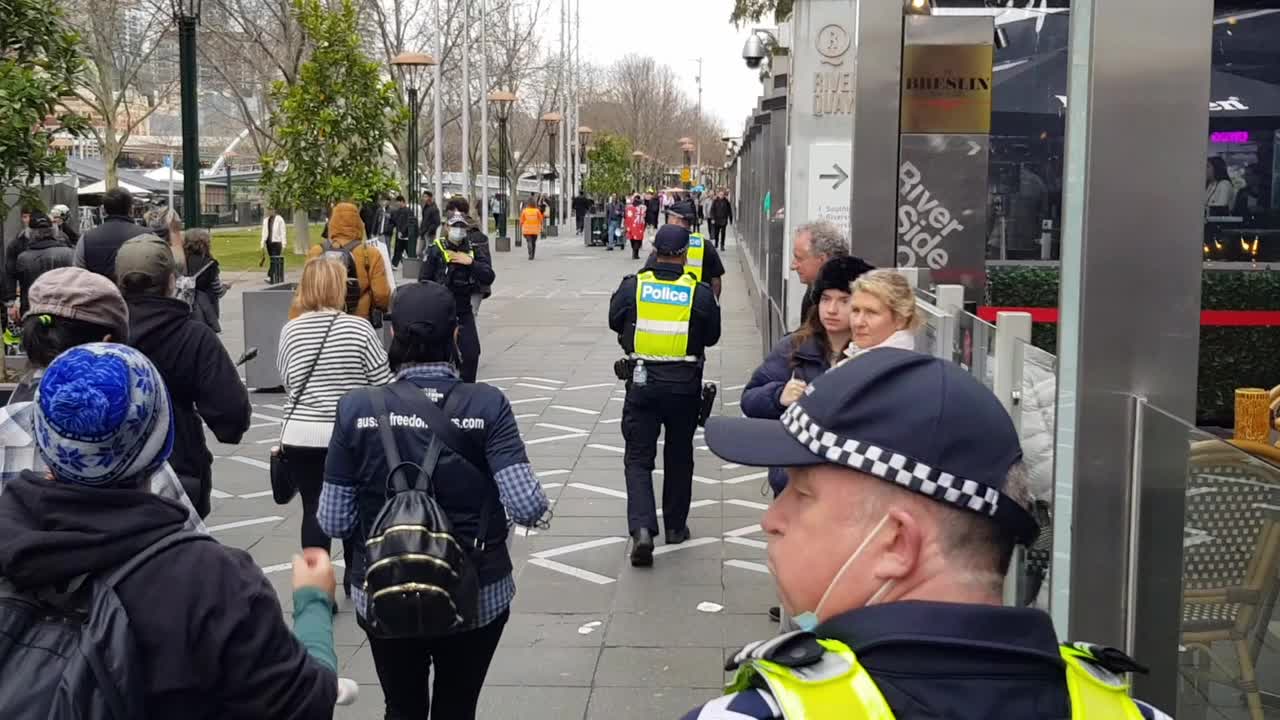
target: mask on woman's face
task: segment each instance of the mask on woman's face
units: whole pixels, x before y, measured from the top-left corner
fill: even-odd
[[[448,238],[451,243],[458,244],[464,240],[467,234],[466,228],[460,227],[451,227],[448,232]]]

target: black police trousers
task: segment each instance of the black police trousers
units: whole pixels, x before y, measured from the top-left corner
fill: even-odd
[[[477,377],[478,366],[481,349],[474,313],[469,312],[459,316],[459,330],[457,340],[457,354],[455,362],[458,368],[461,379],[465,382],[474,383]],[[459,303],[466,303],[470,308],[470,297],[464,299],[458,298]]]
[[[671,387],[651,383],[641,387],[629,382],[620,426],[625,440],[624,469],[627,493],[628,531],[633,534],[642,527],[657,535],[658,529],[652,476],[655,465],[659,432],[664,428],[664,462],[662,499],[664,526],[668,530],[679,530],[686,527],[690,508],[694,462],[693,439],[697,426],[700,399],[698,394],[677,394]]]

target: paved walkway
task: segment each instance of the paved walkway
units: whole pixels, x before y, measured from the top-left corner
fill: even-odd
[[[518,593],[481,701],[480,718],[643,720],[674,718],[720,692],[725,654],[777,631],[764,612],[775,601],[758,524],[764,505],[764,472],[724,463],[699,444],[690,525],[694,539],[679,546],[657,547],[653,569],[632,569],[628,562],[620,416],[624,391],[611,372],[620,351],[607,325],[607,302],[620,277],[638,267],[629,254],[584,247],[578,237],[544,239],[534,262],[527,261],[523,247],[494,255],[498,281],[478,316],[482,343],[481,379],[501,387],[514,405],[532,463],[555,506],[550,529],[512,537]],[[255,427],[239,447],[214,444],[216,500],[209,525],[221,542],[249,550],[271,578],[288,609],[289,560],[297,548],[301,510],[298,500],[286,508],[272,505],[265,475],[268,450],[278,433],[281,396],[255,393]],[[735,244],[725,253],[724,338],[708,355],[706,377],[721,382],[718,413],[737,414],[739,391],[760,358],[760,341],[749,307]],[[382,697],[364,635],[344,599],[335,630],[341,674],[362,683],[358,703],[337,713],[343,719],[382,718]],[[246,276],[224,303],[227,346],[234,353],[241,351],[239,291],[262,282],[256,272]]]

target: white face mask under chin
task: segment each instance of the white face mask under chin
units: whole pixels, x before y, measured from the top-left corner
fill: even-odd
[[[801,630],[810,631],[814,630],[819,623],[820,614],[831,593],[844,574],[889,520],[889,516],[885,515],[870,532],[854,552],[850,555],[830,582],[814,610],[798,613],[793,617],[793,621]],[[866,606],[877,604],[881,597],[892,588],[894,581],[888,580],[867,600]]]

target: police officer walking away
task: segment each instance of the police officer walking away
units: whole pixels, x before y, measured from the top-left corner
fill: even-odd
[[[702,235],[692,230],[698,216],[697,210],[691,200],[682,200],[666,206],[667,221],[690,231],[689,246],[686,257],[685,271],[693,274],[698,281],[709,283],[717,300],[721,293],[721,278],[725,273],[725,269],[713,242],[708,244]],[[651,269],[656,261],[656,253],[652,253],[646,264],[646,269]]]
[[[1060,645],[1049,614],[1037,609],[1002,606],[1003,586],[1015,545],[1031,543],[1040,531],[1029,509],[1031,496],[1017,432],[997,398],[957,364],[906,350],[883,348],[869,351],[824,374],[778,419],[716,418],[707,423],[706,443],[720,458],[749,466],[786,466],[790,482],[763,517],[771,569],[786,608],[801,630],[747,646],[730,663],[738,672],[728,694],[687,715],[685,720],[798,720],[802,718],[949,718],[953,720],[1096,718],[1167,720],[1165,715],[1129,697],[1126,673],[1142,669],[1119,651],[1080,643]]]
[[[436,239],[427,246],[418,280],[435,282],[446,287],[455,297],[459,329],[458,345],[460,374],[464,382],[475,382],[481,350],[472,299],[472,295],[483,293],[493,282],[496,276],[493,270],[489,253],[487,237],[472,223],[467,214],[469,207],[464,199],[450,200],[447,240]]]
[[[628,511],[628,528],[633,540],[631,565],[644,568],[653,564],[653,539],[658,530],[652,477],[660,428],[665,428],[663,497],[662,501],[667,544],[679,544],[690,538],[688,519],[694,463],[692,439],[701,413],[702,375],[705,348],[717,344],[721,334],[720,309],[711,289],[686,271],[689,232],[683,227],[667,224],[655,236],[656,261],[637,275],[626,275],[610,300],[609,324],[627,355],[615,368],[627,385],[621,427],[626,445],[624,460]]]

